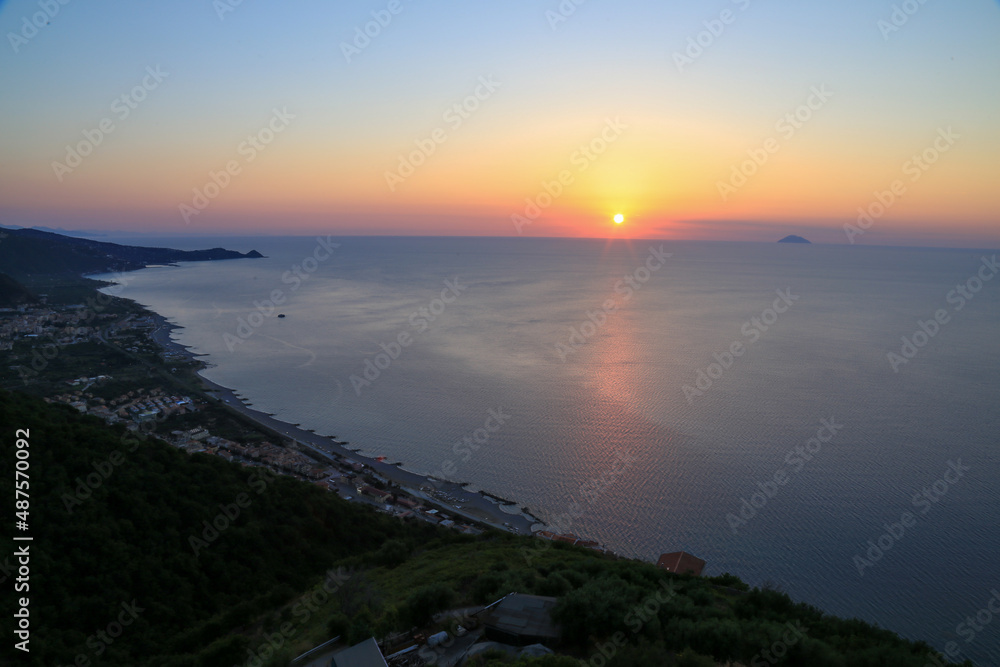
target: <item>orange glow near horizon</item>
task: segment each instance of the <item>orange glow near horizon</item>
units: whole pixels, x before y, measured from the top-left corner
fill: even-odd
[[[915,21],[887,48],[864,3],[756,7],[750,20],[681,73],[662,57],[666,44],[683,45],[705,18],[693,3],[639,3],[632,22],[621,5],[596,5],[555,34],[531,4],[480,3],[460,13],[435,4],[407,15],[369,51],[349,59],[330,47],[330,26],[352,26],[371,17],[351,3],[319,3],[305,24],[277,3],[239,12],[240,30],[204,18],[204,7],[134,3],[62,15],[45,32],[55,36],[0,54],[0,84],[13,92],[0,105],[6,131],[0,139],[0,220],[4,225],[153,234],[344,234],[642,238],[769,241],[805,232],[820,242],[847,243],[842,227],[900,178],[907,189],[863,238],[863,243],[1000,245],[1000,207],[995,196],[1000,130],[992,111],[1000,106],[1000,82],[983,63],[996,63],[999,54],[997,3],[969,3],[947,11],[948,21]],[[33,0],[3,3],[2,17],[15,27]],[[136,40],[120,40],[121,28],[135,22],[162,27]],[[127,110],[111,103],[141,82],[143,99]],[[808,17],[819,29],[804,51],[797,26]],[[913,173],[906,164],[934,152],[927,169]],[[180,212],[200,198],[204,205],[188,220]],[[148,79],[144,66],[161,62],[163,75]],[[522,48],[510,49],[506,35],[524,34]],[[74,162],[60,173],[53,164]]]
[[[501,236],[505,235],[726,240],[767,240],[803,230],[826,234],[827,242],[846,242],[842,228],[897,179],[905,180],[906,192],[880,220],[868,239],[908,234],[923,240],[938,232],[999,243],[988,151],[962,145],[915,181],[903,171],[906,151],[876,160],[839,145],[833,136],[802,139],[776,154],[770,162],[742,180],[732,175],[748,158],[728,129],[713,128],[707,119],[668,130],[639,115],[630,128],[593,161],[581,159],[579,136],[594,135],[594,122],[579,123],[548,138],[534,135],[512,141],[468,130],[467,144],[444,144],[427,161],[396,183],[386,179],[410,153],[406,145],[337,153],[335,144],[317,144],[305,133],[283,136],[252,162],[240,164],[240,173],[188,224],[177,211],[239,155],[230,139],[205,144],[194,164],[189,153],[153,142],[141,162],[122,146],[99,153],[59,181],[51,174],[51,161],[22,168],[16,159],[0,167],[6,217],[13,224],[63,226],[54,220],[71,215],[80,219],[79,228],[116,230],[139,224],[167,232],[208,233],[256,232],[382,234]],[[27,217],[45,200],[50,218]],[[929,140],[920,133],[905,145],[922,145]],[[512,215],[530,220],[529,226],[512,225]]]

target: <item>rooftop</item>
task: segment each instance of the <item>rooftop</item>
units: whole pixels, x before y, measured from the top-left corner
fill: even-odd
[[[656,565],[673,573],[682,574],[690,572],[696,576],[700,576],[706,564],[705,561],[683,551],[679,552],[674,552],[661,555]]]
[[[505,635],[537,639],[558,640],[561,634],[558,628],[552,621],[550,613],[556,602],[556,598],[512,593],[484,610],[482,620],[484,625]]]
[[[369,639],[337,653],[332,657],[331,667],[387,667],[387,664],[374,638]]]

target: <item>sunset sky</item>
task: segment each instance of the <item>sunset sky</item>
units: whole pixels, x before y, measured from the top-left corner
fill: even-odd
[[[1000,246],[1000,6],[995,0],[814,2],[589,0],[438,3],[402,0],[352,1],[179,0],[171,3],[17,0],[0,3],[0,123],[0,224],[167,234],[358,234],[628,237],[770,241],[792,232],[821,242],[848,243],[843,224],[857,221],[859,207],[875,214],[858,244]]]

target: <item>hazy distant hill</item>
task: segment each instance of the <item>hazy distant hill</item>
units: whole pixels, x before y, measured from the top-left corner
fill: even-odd
[[[5,230],[5,235],[0,243],[0,270],[22,280],[27,278],[50,275],[74,275],[138,269],[151,264],[168,264],[183,261],[200,261],[263,257],[256,251],[242,253],[221,248],[191,251],[121,245],[62,235],[34,229]]]
[[[10,307],[28,303],[38,302],[38,298],[25,287],[12,277],[4,273],[0,273],[0,307]]]
[[[789,235],[778,241],[780,243],[791,243],[810,244],[810,241],[800,236],[794,235]]]

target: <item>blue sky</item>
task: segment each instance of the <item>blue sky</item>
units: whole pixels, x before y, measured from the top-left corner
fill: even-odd
[[[394,16],[389,1],[342,3],[308,1],[274,4],[245,0],[237,6],[204,0],[168,4],[13,1],[0,4],[0,81],[1,219],[4,223],[175,232],[267,232],[279,211],[299,232],[328,227],[345,233],[512,234],[510,214],[564,167],[575,146],[588,142],[607,117],[624,118],[631,129],[530,228],[537,235],[602,235],[610,212],[626,211],[634,234],[713,238],[712,220],[748,220],[800,225],[835,238],[856,209],[896,178],[907,156],[924,149],[941,126],[959,127],[962,139],[865,238],[873,243],[997,243],[997,208],[992,195],[1000,137],[1000,6],[987,0],[911,3],[915,10],[897,30],[884,29],[901,3],[852,0],[786,6],[749,0],[692,3],[588,0],[554,25],[560,2],[439,3],[399,0]],[[774,133],[775,120],[798,107],[816,85],[826,85],[835,95],[737,196],[722,202],[717,184],[756,146]],[[199,214],[195,230],[177,212],[212,172],[238,156],[235,146],[267,123],[275,107],[296,115],[286,132]],[[387,189],[385,175],[436,127],[449,106],[467,97],[485,75],[501,86],[398,190]],[[53,166],[109,113],[110,103],[140,83],[148,67],[159,67],[169,75],[73,172],[58,180]],[[342,49],[373,19],[373,12],[392,18],[349,63]],[[680,72],[673,58],[700,35],[707,47]],[[55,14],[28,39],[21,30],[43,7]]]

